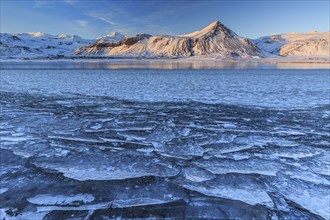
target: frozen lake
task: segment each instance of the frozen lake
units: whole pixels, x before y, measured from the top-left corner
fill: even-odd
[[[187,102],[191,101],[212,104],[228,104],[280,108],[309,108],[329,104],[330,82],[330,75],[329,70],[317,69],[313,70],[251,69],[182,69],[178,70],[156,69],[120,69],[116,70],[104,69],[93,69],[89,70],[77,69],[10,69],[1,71],[1,90],[6,91],[25,92],[47,95],[63,95],[68,97],[77,95],[100,96],[142,102]]]
[[[330,117],[330,74],[328,69],[290,69],[262,68],[206,69],[193,68],[189,69],[102,68],[49,68],[33,66],[29,67],[20,65],[1,70],[1,155],[0,216],[10,219],[104,219],[118,217],[184,218],[301,219],[330,219],[330,151],[329,147]]]

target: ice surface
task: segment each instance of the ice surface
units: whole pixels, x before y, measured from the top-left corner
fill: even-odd
[[[22,74],[25,70],[2,70],[1,77],[1,91],[12,91],[31,92],[36,87],[41,94],[81,94],[114,97],[125,100],[157,102],[166,102],[196,101],[206,103],[217,103],[259,106],[281,108],[302,108],[330,104],[328,99],[330,79],[328,70],[169,70],[133,70],[120,70],[112,71],[110,75],[107,70],[98,70],[92,73],[88,70],[70,70],[70,74],[59,70],[53,70],[61,64],[54,64],[46,70],[31,71],[27,74]],[[318,77],[314,77],[316,73]]]
[[[69,218],[73,214],[78,218],[93,218],[98,219],[122,217],[129,218],[183,218],[187,216],[194,218],[228,218],[265,219],[272,216],[279,219],[329,219],[330,153],[329,143],[328,84],[328,72],[314,71],[253,72],[227,71],[168,72],[146,70],[105,72],[99,71],[37,71],[20,72],[4,70],[2,74],[0,96],[2,119],[0,123],[1,137],[0,153],[1,203],[1,215],[8,219],[40,219],[46,216],[50,219]],[[252,87],[244,83],[254,83]]]

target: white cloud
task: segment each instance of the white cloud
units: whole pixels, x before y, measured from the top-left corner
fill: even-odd
[[[89,24],[89,22],[85,20],[77,20],[75,21],[79,26],[83,27],[87,27]]]
[[[111,25],[117,25],[117,23],[113,21],[108,18],[104,17],[106,16],[101,15],[98,13],[92,12],[94,13],[86,14],[89,16],[93,18],[99,19],[100,20]]]
[[[116,23],[110,20],[103,17],[96,17],[99,19],[107,23],[112,25],[116,25]]]

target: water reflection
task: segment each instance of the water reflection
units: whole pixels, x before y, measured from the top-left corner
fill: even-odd
[[[1,62],[1,69],[330,69],[330,62],[324,62],[312,63],[304,62],[282,62],[274,63],[276,62],[242,61],[198,61],[176,60],[115,60],[117,61],[109,60],[69,60],[63,60],[61,61],[30,61],[18,62],[12,61]]]

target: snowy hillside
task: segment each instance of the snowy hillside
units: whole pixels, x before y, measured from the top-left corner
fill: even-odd
[[[29,32],[31,33],[15,34],[0,33],[0,55],[1,59],[14,58],[35,58],[40,57],[63,56],[71,56],[73,51],[79,47],[85,45],[91,44],[94,40],[88,40],[80,38],[79,36],[62,34],[57,36],[45,34],[41,32]]]
[[[148,57],[186,57],[198,55],[214,54],[223,57],[249,57],[247,58],[259,57],[262,55],[261,51],[250,41],[248,39],[240,37],[228,28],[218,21],[212,23],[202,30],[190,34],[179,36],[171,36],[163,35],[153,36],[146,34],[137,35],[133,37],[125,37],[116,42],[97,42],[94,44],[82,47],[75,51],[75,55],[92,56],[103,56]]]
[[[254,42],[258,47],[267,52],[271,54],[280,56],[289,57],[299,57],[320,58],[324,58],[330,61],[330,47],[329,43],[330,39],[330,32],[319,33],[315,31],[312,32],[299,34],[300,33],[294,33],[280,34],[267,36],[254,40]]]
[[[120,33],[116,32],[114,32],[114,33],[102,36],[103,37],[99,37],[95,40],[98,40],[96,41],[100,43],[109,42],[113,42],[118,41],[124,38],[125,36]]]

